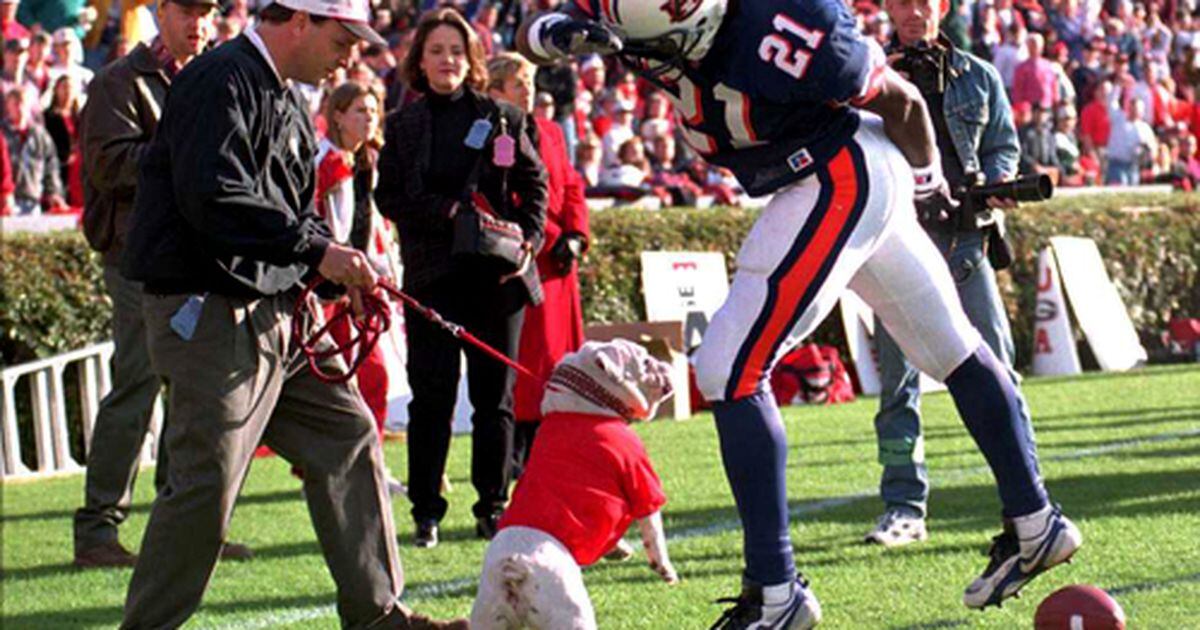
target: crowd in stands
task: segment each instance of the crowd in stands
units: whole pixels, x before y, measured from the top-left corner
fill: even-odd
[[[1200,79],[1200,22],[1194,0],[1131,1],[1119,0],[951,0],[951,10],[943,29],[953,43],[995,64],[1008,90],[1022,147],[1021,172],[1051,174],[1061,186],[1126,185],[1166,182],[1190,191],[1200,180],[1200,159],[1196,154],[1200,115],[1195,86]],[[0,137],[2,213],[70,212],[82,206],[77,121],[94,70],[154,36],[153,16],[143,0],[108,3],[104,0],[0,0],[0,29],[4,36],[1,84],[5,105]],[[660,89],[638,78],[615,61],[587,57],[538,72],[535,115],[558,122],[564,131],[573,164],[586,181],[588,196],[628,200],[652,198],[664,205],[737,204],[742,193],[729,171],[706,164],[687,142],[685,130],[675,122],[672,103]],[[386,112],[417,99],[396,68],[409,46],[416,17],[435,4],[428,0],[393,0],[376,5],[373,26],[390,45],[365,47],[351,66],[328,85],[305,88],[318,129],[325,129],[321,104],[343,81],[355,81],[383,91]],[[555,0],[458,0],[457,7],[470,19],[490,55],[511,49],[517,23],[528,13],[553,7]],[[211,38],[215,46],[236,36],[255,21],[256,0],[226,0]],[[853,6],[865,33],[887,47],[892,43],[888,17],[870,0],[860,0]]]

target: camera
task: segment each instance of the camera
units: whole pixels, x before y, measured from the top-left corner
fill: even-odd
[[[1013,253],[1006,237],[1002,215],[991,211],[987,204],[989,198],[1004,199],[1018,202],[1034,202],[1052,198],[1054,187],[1052,179],[1046,173],[1024,176],[1008,181],[984,185],[981,173],[968,173],[966,180],[970,183],[962,189],[960,197],[962,204],[960,218],[963,226],[986,230],[988,260],[997,271],[1010,267],[1013,261]]]
[[[922,94],[940,94],[945,93],[948,51],[939,45],[921,41],[914,45],[905,47],[900,51],[902,56],[894,64],[895,69],[906,74],[911,82],[915,85]]]

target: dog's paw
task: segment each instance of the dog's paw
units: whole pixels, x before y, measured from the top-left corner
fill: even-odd
[[[662,565],[652,562],[651,567],[659,576],[664,581],[669,585],[673,585],[679,583],[679,577],[674,567],[669,563]]]

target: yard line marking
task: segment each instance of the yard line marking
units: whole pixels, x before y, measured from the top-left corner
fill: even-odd
[[[1056,461],[1067,459],[1078,459],[1095,455],[1100,455],[1127,449],[1134,446],[1138,446],[1196,437],[1200,437],[1200,428],[1188,431],[1165,433],[1113,442],[1100,446],[1081,449],[1064,454],[1042,458],[1041,459]]]
[[[275,627],[285,624],[292,624],[336,616],[336,607],[332,605],[321,605],[304,608],[286,608],[277,613],[272,612],[244,622],[232,621],[205,627],[211,630],[256,630]],[[455,580],[422,584],[406,589],[403,598],[405,602],[439,597],[459,595],[474,588],[476,583],[474,578],[462,578]]]
[[[1181,576],[1153,582],[1144,582],[1113,587],[1108,589],[1109,594],[1115,596],[1136,592],[1151,591],[1166,587],[1182,584],[1200,582],[1200,573],[1193,573],[1195,574]]]
[[[302,608],[287,608],[239,621],[233,621],[203,627],[212,630],[255,630],[274,627],[282,624],[316,620],[336,616],[336,609],[332,604]],[[1200,437],[1200,428],[1186,431],[1164,433],[1115,441],[1098,446],[1085,448],[1039,457],[1040,461],[1071,461],[1170,441]],[[406,603],[425,599],[466,594],[477,584],[472,577],[422,584],[406,590],[403,598]],[[873,488],[866,491],[802,503],[789,509],[789,517],[794,518],[844,506],[859,500],[877,496],[879,489]],[[672,531],[667,536],[668,540],[683,540],[731,531],[740,527],[740,520],[734,518],[701,526]],[[991,471],[986,465],[955,470],[938,478],[941,483],[952,482]]]
[[[1068,452],[1039,457],[1040,461],[1069,461],[1126,450],[1135,447],[1191,438],[1200,437],[1200,429],[1179,432],[1173,432],[1116,441],[1099,446],[1073,450]],[[878,488],[873,488],[868,491],[813,501],[796,505],[789,510],[789,517],[794,518],[844,506],[864,498],[870,498],[878,496]],[[667,540],[683,540],[695,537],[712,535],[740,528],[740,520],[735,518],[696,527],[672,531],[667,536]],[[939,475],[938,482],[945,483],[955,482],[984,473],[991,473],[987,466],[976,467],[953,470],[945,474]]]
[[[278,612],[269,612],[265,614],[244,622],[235,621],[209,626],[210,630],[222,630],[235,628],[239,630],[256,630],[276,627],[286,624],[293,624],[336,616],[336,609],[334,605],[323,605],[306,608],[300,608],[282,609]]]

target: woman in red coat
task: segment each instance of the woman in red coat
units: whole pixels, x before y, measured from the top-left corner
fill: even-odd
[[[545,298],[541,305],[527,307],[519,343],[519,362],[543,378],[548,378],[555,364],[565,354],[577,350],[584,341],[582,310],[576,263],[587,248],[589,235],[588,212],[584,196],[584,183],[569,162],[563,131],[550,119],[535,118],[539,152],[548,174],[549,196],[545,229],[545,243],[536,258]],[[532,115],[534,105],[534,66],[517,53],[501,53],[488,62],[489,94],[494,98],[506,101]],[[541,418],[543,384],[518,374],[514,392],[516,425],[514,455],[519,466],[525,461]]]

